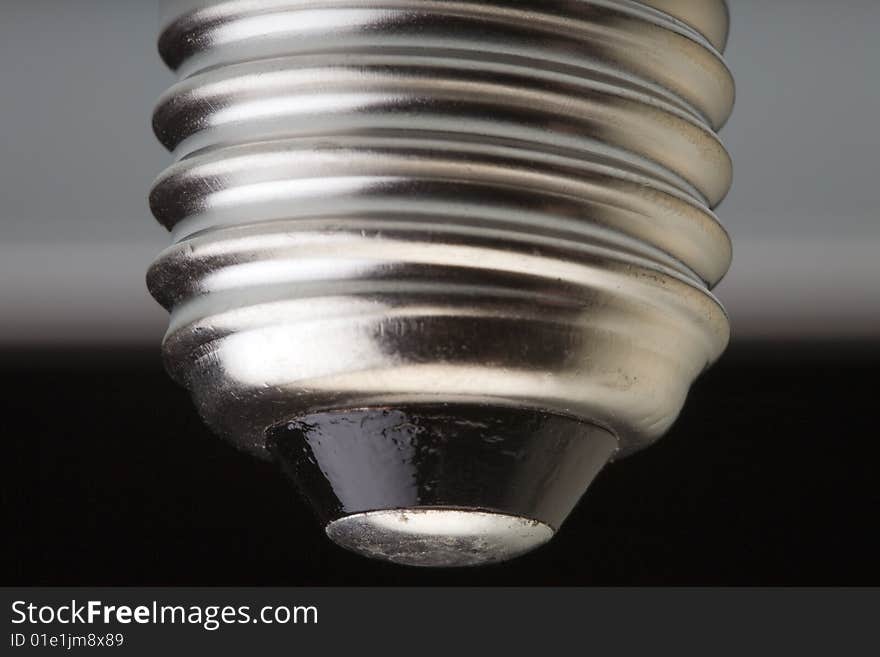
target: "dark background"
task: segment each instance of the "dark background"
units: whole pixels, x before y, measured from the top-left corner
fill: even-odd
[[[8,472],[3,481],[3,504],[12,514],[4,523],[10,555],[4,559],[4,584],[156,585],[491,584],[880,584],[880,543],[878,531],[880,443],[874,421],[880,342],[740,342],[696,384],[678,424],[658,444],[604,471],[552,543],[507,565],[439,572],[400,567],[366,560],[331,545],[294,489],[271,465],[253,461],[212,436],[202,425],[186,395],[163,373],[157,349],[47,349],[1,353],[0,362]]]

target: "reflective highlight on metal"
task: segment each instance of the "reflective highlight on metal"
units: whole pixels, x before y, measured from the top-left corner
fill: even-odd
[[[345,516],[327,524],[327,535],[337,543],[368,557],[384,559],[411,566],[458,567],[483,564],[507,560],[528,552],[546,543],[553,535],[553,529],[540,522],[519,517],[471,510],[426,508],[406,510],[383,510]]]
[[[725,348],[730,330],[724,311],[709,291],[728,270],[731,241],[712,211],[731,186],[731,161],[716,135],[733,109],[734,84],[720,54],[726,42],[729,15],[723,0],[547,0],[542,2],[434,0],[175,0],[165,3],[159,52],[182,79],[162,96],[154,115],[155,132],[177,160],[156,182],[149,201],[156,218],[172,232],[173,245],[161,254],[147,276],[151,292],[172,314],[163,349],[169,373],[190,390],[203,418],[215,431],[249,453],[278,460],[312,502],[334,540],[360,552],[408,564],[462,565],[511,557],[548,539],[605,463],[649,444],[662,435],[676,419],[692,382]],[[508,494],[525,481],[530,495]]]

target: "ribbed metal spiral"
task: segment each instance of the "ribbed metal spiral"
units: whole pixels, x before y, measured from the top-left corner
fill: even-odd
[[[674,422],[694,378],[723,351],[728,339],[727,317],[709,290],[726,273],[732,256],[728,237],[711,210],[729,191],[732,163],[716,135],[730,114],[734,97],[733,79],[722,58],[729,18],[723,0],[550,0],[526,2],[511,0],[177,0],[167,3],[159,51],[182,79],[160,99],[154,118],[155,133],[177,160],[156,182],[149,201],[156,218],[172,232],[174,244],[160,256],[147,277],[152,294],[173,314],[163,347],[170,372],[191,390],[204,417],[216,430],[252,453],[265,454],[267,429],[314,412],[433,403],[533,409],[604,427],[624,453],[653,441]]]

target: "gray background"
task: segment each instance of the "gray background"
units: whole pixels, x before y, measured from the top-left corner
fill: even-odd
[[[151,217],[145,200],[152,180],[171,161],[152,137],[149,118],[156,98],[173,80],[154,52],[159,10],[152,0],[1,0],[0,15],[0,343],[159,343],[167,317],[144,290],[144,273],[153,256],[168,243],[168,236]],[[880,231],[876,158],[880,141],[880,3],[875,0],[730,0],[733,22],[728,58],[738,82],[738,99],[732,120],[722,133],[736,164],[734,190],[717,212],[734,237],[734,267],[716,292],[730,312],[736,338],[851,338],[880,336]]]

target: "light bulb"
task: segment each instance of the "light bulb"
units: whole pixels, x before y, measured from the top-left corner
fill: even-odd
[[[159,51],[181,80],[162,96],[154,115],[155,133],[177,160],[154,185],[150,207],[174,238],[149,271],[149,290],[172,314],[163,349],[168,372],[191,392],[202,417],[213,430],[248,453],[279,462],[302,490],[335,542],[369,556],[415,565],[468,565],[508,559],[548,541],[605,463],[655,442],[675,421],[692,382],[726,347],[729,331],[725,312],[709,291],[729,269],[730,240],[712,212],[731,186],[731,161],[715,134],[728,118],[734,99],[733,79],[721,56],[729,19],[724,1],[547,0],[542,2],[433,0],[175,0],[165,3]]]

